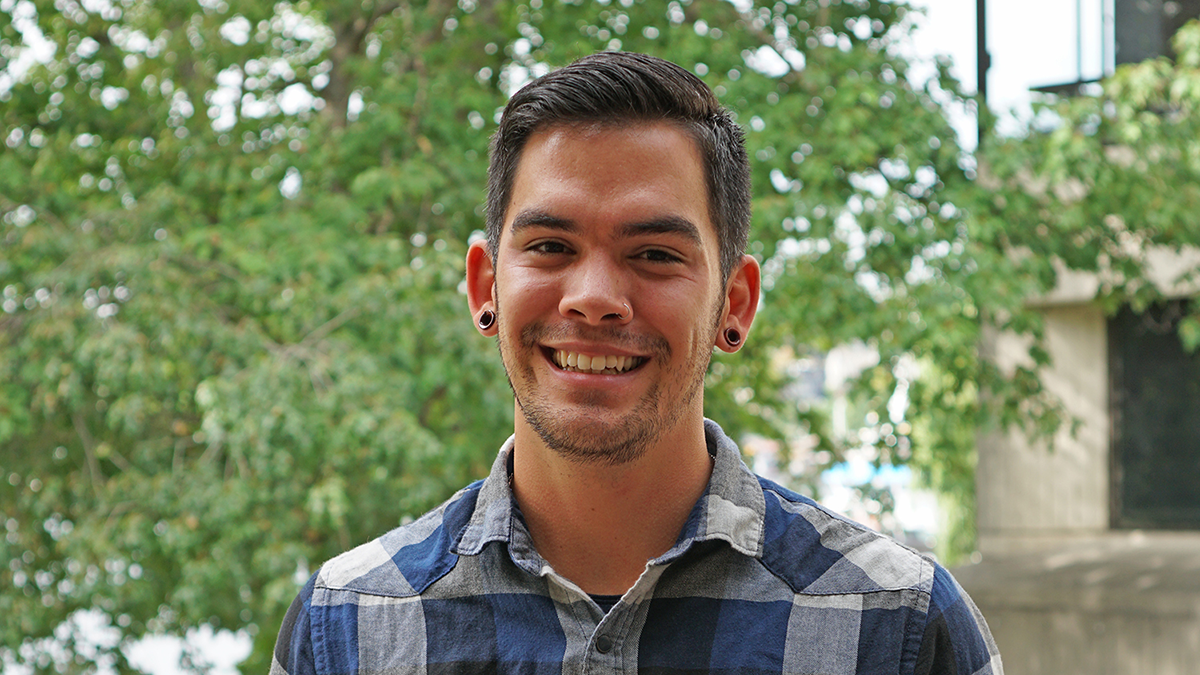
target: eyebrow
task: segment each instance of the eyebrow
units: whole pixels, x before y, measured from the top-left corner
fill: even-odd
[[[703,244],[699,228],[691,220],[678,216],[668,215],[647,220],[629,223],[619,227],[618,236],[625,238],[654,234],[679,235],[697,245]],[[514,234],[531,227],[537,227],[566,232],[576,232],[579,228],[575,221],[559,217],[537,209],[529,209],[516,214],[510,227]]]
[[[514,234],[528,228],[535,227],[572,232],[577,229],[576,224],[570,220],[554,216],[546,212],[535,209],[528,209],[516,214],[510,227]]]
[[[619,231],[621,236],[628,237],[650,234],[666,234],[682,236],[697,245],[701,245],[702,241],[699,228],[692,222],[685,218],[677,216],[665,216],[647,221],[627,224],[621,227]]]

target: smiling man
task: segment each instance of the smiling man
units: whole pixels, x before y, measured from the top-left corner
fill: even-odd
[[[758,306],[759,264],[744,252],[749,224],[749,170],[740,130],[702,81],[672,63],[637,54],[604,52],[550,73],[519,91],[507,105],[492,144],[486,240],[471,245],[467,258],[468,302],[478,331],[495,338],[516,399],[515,433],[499,452],[491,473],[424,517],[331,560],[312,577],[291,607],[277,642],[272,673],[600,672],[861,674],[890,673],[1001,674],[1000,660],[982,617],[947,571],[916,553],[749,472],[732,440],[703,415],[703,378],[714,348],[735,353],[746,340]]]

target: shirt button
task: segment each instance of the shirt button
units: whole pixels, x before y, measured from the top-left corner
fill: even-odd
[[[602,654],[605,654],[611,651],[614,645],[613,641],[608,635],[600,635],[595,642],[595,647],[598,652]]]

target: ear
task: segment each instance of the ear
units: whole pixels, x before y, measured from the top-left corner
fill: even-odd
[[[753,256],[743,255],[742,259],[732,272],[727,283],[725,308],[715,341],[718,348],[728,353],[737,352],[744,343],[757,312],[761,287],[761,272],[759,264]],[[727,339],[729,329],[736,331],[741,338],[735,342]]]
[[[484,311],[496,312],[495,285],[495,272],[492,259],[485,240],[478,240],[469,245],[466,260],[466,278],[468,302],[474,325],[479,332],[486,336],[493,336],[497,332],[495,320],[486,328],[480,327],[479,320]]]

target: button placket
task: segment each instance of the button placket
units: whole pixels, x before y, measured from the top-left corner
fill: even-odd
[[[594,647],[599,654],[608,654],[613,649],[614,645],[612,638],[605,634],[601,634],[594,640]]]
[[[619,658],[621,650],[620,643],[628,628],[630,616],[628,607],[618,607],[608,613],[597,626],[591,640],[590,649],[594,658],[609,664],[604,668],[611,668],[614,664],[609,659]]]

